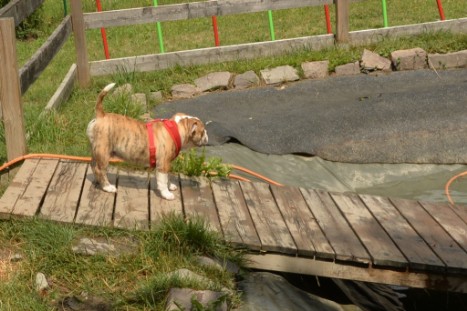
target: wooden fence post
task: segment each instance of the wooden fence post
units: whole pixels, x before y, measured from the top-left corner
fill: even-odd
[[[85,33],[84,24],[84,20],[82,8],[82,0],[70,0],[71,8],[72,25],[74,36],[74,40],[76,52],[77,62],[77,73],[79,85],[82,87],[86,87],[89,86],[91,78],[86,45]]]
[[[337,43],[348,43],[349,39],[349,18],[350,4],[350,0],[336,0],[336,39]]]
[[[14,18],[0,18],[0,103],[2,111],[7,151],[7,157],[9,161],[26,154],[26,140],[22,106],[19,76],[17,61],[16,50],[15,25]]]

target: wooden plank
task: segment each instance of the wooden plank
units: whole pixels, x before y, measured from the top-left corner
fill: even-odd
[[[116,227],[130,229],[142,229],[144,230],[149,228],[149,181],[147,172],[135,171],[136,172],[123,171],[119,171],[117,196],[114,215],[114,226]]]
[[[212,181],[212,188],[215,201],[218,210],[220,222],[223,232],[225,240],[237,247],[246,247],[251,250],[261,250],[261,243],[256,231],[239,184],[237,181],[219,180]]]
[[[391,239],[372,215],[360,199],[356,194],[331,194],[331,196],[366,248],[372,258],[373,264],[377,266],[388,266],[399,268],[408,266],[408,262]]]
[[[334,259],[335,255],[334,251],[326,238],[309,208],[299,189],[285,186],[281,187],[271,186],[272,192],[289,230],[297,246],[298,251],[298,255],[307,256],[316,256],[319,258],[325,258]]]
[[[459,218],[457,214],[446,204],[430,202],[420,202],[425,209],[445,230],[463,249],[465,251],[467,251],[467,224]]]
[[[15,22],[15,27],[19,25],[19,24],[36,10],[45,0],[11,0],[11,1],[4,6],[5,7],[0,8],[0,18],[13,17]]]
[[[350,7],[350,0],[336,0],[336,41],[339,43],[347,43],[349,40],[349,33],[350,27],[349,23]]]
[[[300,257],[295,257],[278,254],[265,253],[267,254],[246,254],[244,258],[247,267],[257,269],[292,273],[351,280],[400,286],[406,286],[414,288],[427,288],[435,290],[467,293],[467,284],[465,275],[428,273],[421,273],[371,268],[364,268],[350,265],[346,265]]]
[[[53,176],[59,162],[58,160],[54,160],[40,159],[33,173],[25,190],[16,203],[12,214],[19,217],[31,217],[36,215],[40,207]]]
[[[289,254],[297,254],[297,248],[284,220],[273,197],[268,185],[264,183],[256,183],[240,182],[248,209],[249,209],[251,216],[261,242],[261,250],[266,251],[281,252]]]
[[[205,178],[180,176],[182,196],[183,198],[183,204],[186,217],[192,216],[202,218],[206,221],[209,228],[218,232],[222,232],[221,229],[216,207],[210,186],[208,180]]]
[[[441,21],[430,22],[412,25],[406,25],[383,28],[355,31],[349,32],[350,42],[354,45],[359,45],[370,44],[381,41],[384,38],[395,38],[420,35],[420,34],[429,33],[440,31],[447,31],[455,33],[465,33],[467,30],[467,17],[457,19]]]
[[[467,225],[467,205],[463,204],[461,205],[457,205],[458,204],[454,205],[449,205],[449,206]]]
[[[82,0],[75,0],[70,2],[71,9],[72,23],[72,27],[74,38],[75,48],[77,60],[77,72],[78,80],[80,87],[86,87],[90,85],[91,80],[89,64],[87,50],[86,45],[86,41],[84,25],[84,21],[82,7]]]
[[[95,184],[95,178],[89,165],[88,167],[82,193],[81,198],[75,220],[75,223],[93,226],[113,226],[113,214],[116,197],[116,193],[109,193],[102,190],[99,186]],[[109,180],[112,184],[116,184],[117,180],[117,168],[113,166],[109,166],[107,175]]]
[[[391,200],[399,211],[407,220],[411,225],[420,235],[438,256],[447,266],[447,270],[453,272],[462,272],[467,274],[467,255],[444,230],[422,207],[417,201],[395,198]]]
[[[16,48],[16,43],[14,22],[12,18],[0,19],[0,99],[4,128],[4,132],[7,150],[7,158],[10,161],[26,154],[26,141],[25,130],[19,80],[18,75]]]
[[[328,193],[320,190],[313,190],[301,189],[302,193],[317,221],[335,252],[337,260],[356,262],[366,264],[370,262],[370,257],[357,237],[337,207]]]
[[[8,219],[14,208],[18,199],[22,196],[29,184],[31,180],[37,165],[39,163],[39,159],[28,159],[30,160],[25,160],[21,167],[16,174],[6,190],[0,200],[0,219]]]
[[[279,55],[303,49],[318,50],[335,45],[333,35],[323,35],[279,40],[264,42],[240,44],[241,45],[224,46],[158,54],[136,56],[91,62],[90,65],[91,75],[94,76],[115,74],[123,70],[129,72],[140,72],[153,71],[170,68],[177,66],[187,66],[220,63],[231,61],[254,59],[260,57],[267,57]]]
[[[40,211],[40,217],[51,220],[68,223],[73,223],[76,213],[83,185],[87,167],[87,163],[67,161],[60,161],[50,184],[43,204]]]
[[[49,101],[44,109],[45,111],[49,111],[53,109],[57,109],[63,102],[67,101],[70,96],[71,95],[76,78],[77,73],[76,72],[76,64],[72,64],[72,65],[66,75],[57,89]]]
[[[414,229],[410,225],[387,198],[367,195],[360,195],[360,197],[374,216],[379,222],[401,251],[405,256],[409,262],[409,268],[420,270],[434,270],[441,271],[445,269],[444,263],[438,258]]]
[[[143,7],[119,10],[107,11],[96,13],[88,13],[84,14],[84,22],[86,29],[91,29],[140,24],[169,21],[183,20],[199,18],[208,18],[212,16],[222,16],[246,13],[262,12],[270,10],[276,10],[320,6],[326,4],[332,4],[334,0],[287,0],[283,1],[271,0],[243,0],[227,1],[223,0],[219,1],[215,0],[209,1],[195,2],[179,4],[165,5],[160,5],[156,7]]]
[[[69,37],[71,33],[71,25],[70,16],[67,15],[45,42],[22,67],[19,71],[19,73],[21,84],[21,94],[24,94],[28,89],[37,79],[60,50],[63,45]]]
[[[178,186],[178,190],[172,192],[175,196],[175,200],[167,200],[161,197],[157,189],[156,191],[157,183],[154,174],[150,181],[150,219],[151,223],[160,222],[164,216],[173,214],[178,215],[183,215],[183,206],[181,198],[180,180],[178,175],[168,175],[172,183]]]

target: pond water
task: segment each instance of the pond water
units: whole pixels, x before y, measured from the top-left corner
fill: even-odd
[[[444,187],[447,181],[456,174],[467,170],[467,165],[401,164],[355,164],[331,162],[317,157],[311,157],[296,155],[268,155],[255,152],[250,149],[239,144],[230,143],[219,146],[210,146],[205,148],[207,157],[214,156],[222,158],[223,163],[234,164],[250,169],[278,182],[286,185],[340,192],[348,191],[357,193],[439,202],[448,202],[444,192]],[[455,181],[450,189],[451,196],[456,203],[467,203],[467,180],[461,178]],[[253,180],[253,176],[234,171],[234,173]]]

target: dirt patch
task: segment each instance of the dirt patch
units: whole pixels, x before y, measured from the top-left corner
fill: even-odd
[[[20,263],[22,257],[16,252],[12,249],[0,249],[0,282],[8,282],[13,274],[19,269]]]

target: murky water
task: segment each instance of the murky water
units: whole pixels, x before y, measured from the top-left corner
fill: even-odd
[[[467,170],[467,165],[398,164],[352,164],[331,162],[315,157],[308,157],[293,155],[286,155],[282,156],[261,154],[253,151],[241,145],[232,143],[213,147],[206,147],[206,155],[221,157],[224,163],[230,163],[245,167],[261,174],[276,181],[287,185],[341,192],[349,191],[364,194],[369,194],[393,197],[397,197],[427,201],[446,202],[447,198],[444,193],[444,187],[447,181],[456,174]],[[467,180],[460,178],[450,188],[451,195],[456,203],[467,203]],[[235,171],[235,174],[241,175],[250,179],[255,179],[250,175],[246,175]]]

